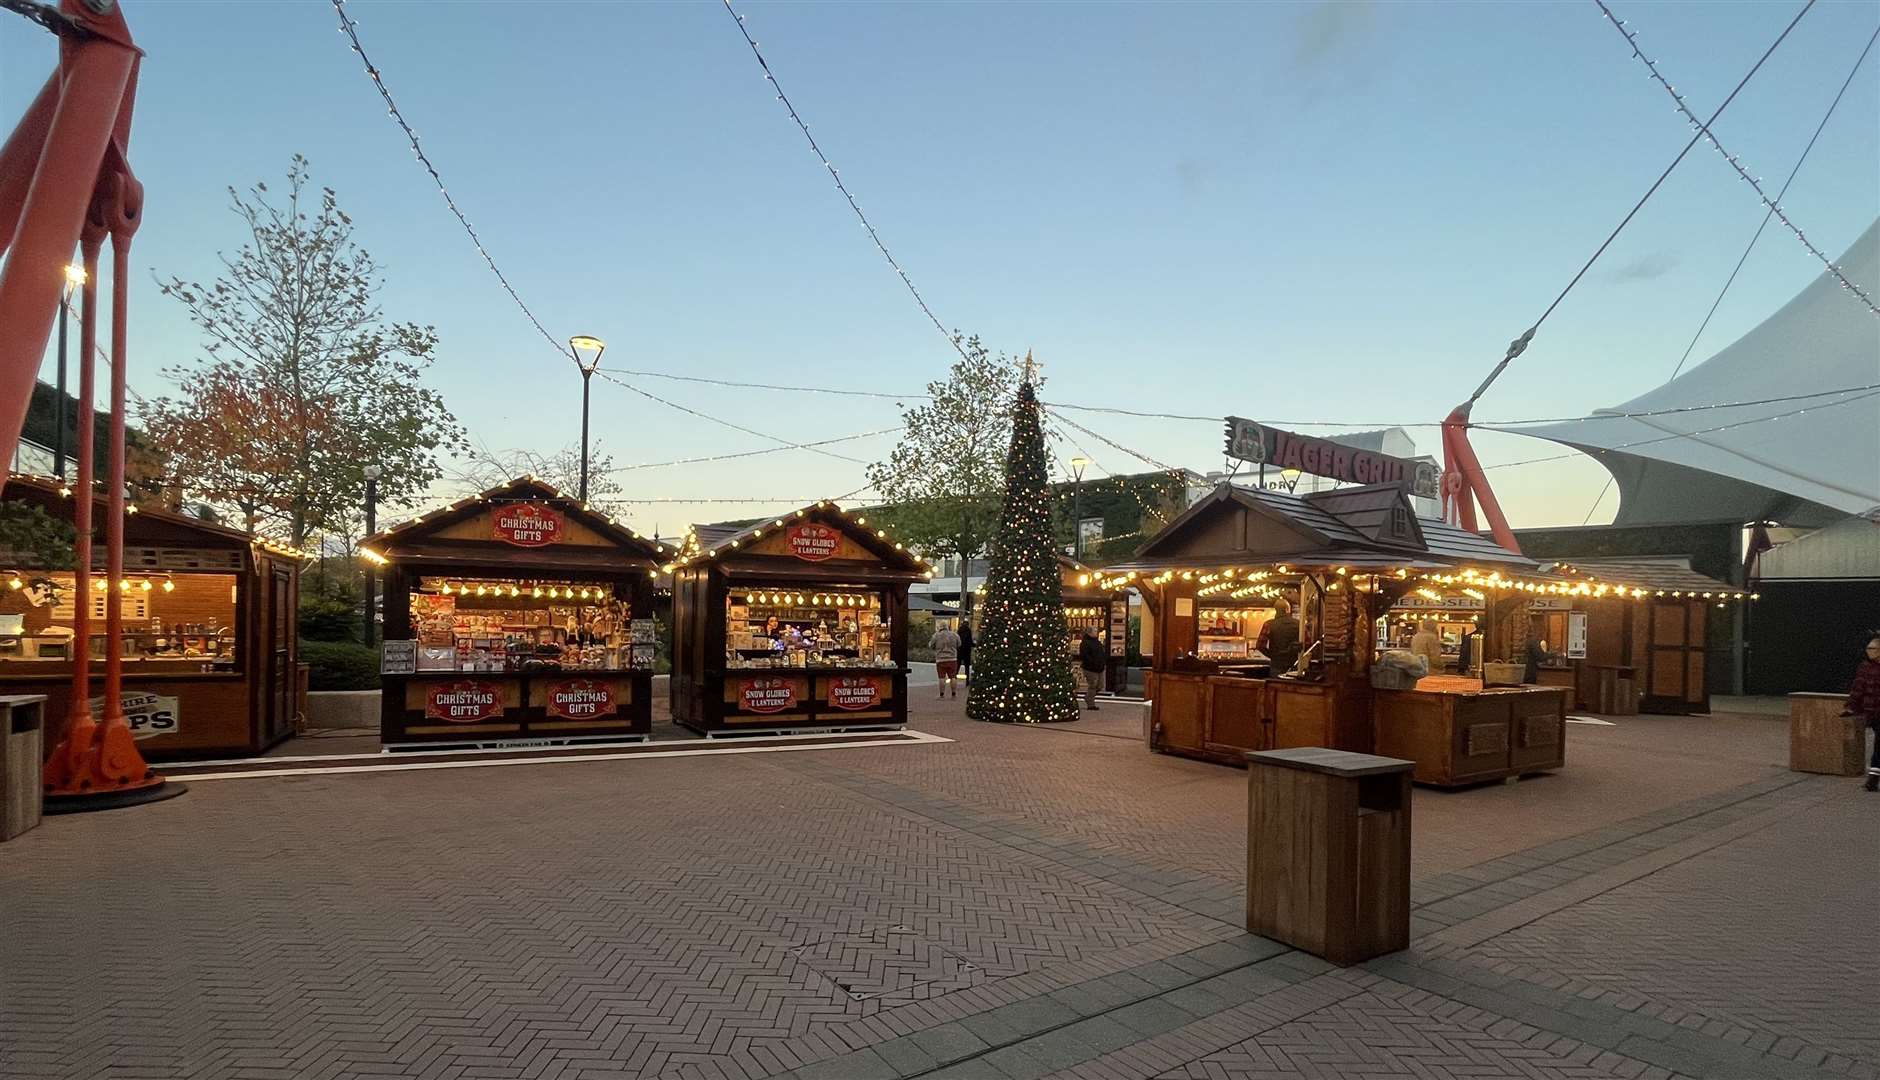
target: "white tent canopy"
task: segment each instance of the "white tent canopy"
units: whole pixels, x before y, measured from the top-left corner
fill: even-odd
[[[1792,300],[1731,345],[1669,383],[1599,414],[1627,414],[1809,395],[1821,396],[1738,407],[1706,408],[1647,417],[1626,416],[1510,430],[1564,444],[1591,454],[1611,471],[1621,489],[1617,525],[1766,520],[1813,527],[1880,507],[1880,389],[1828,393],[1880,384],[1880,319],[1826,271]],[[1845,276],[1871,297],[1880,298],[1880,221],[1875,221],[1838,262]]]

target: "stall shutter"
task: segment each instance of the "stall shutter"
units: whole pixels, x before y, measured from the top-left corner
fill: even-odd
[[[1680,600],[1651,603],[1644,620],[1646,632],[1644,686],[1641,707],[1644,712],[1677,715],[1708,711],[1705,644],[1705,608],[1701,605]]]

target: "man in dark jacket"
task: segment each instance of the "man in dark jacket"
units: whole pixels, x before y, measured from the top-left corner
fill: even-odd
[[[969,621],[962,617],[957,628],[957,634],[959,638],[958,657],[960,675],[961,679],[969,679],[973,646],[974,642],[972,629]]]
[[[1874,746],[1865,781],[1865,790],[1871,792],[1880,790],[1880,632],[1870,638],[1865,648],[1865,659],[1858,665],[1843,715],[1861,717],[1874,732]]]
[[[1263,625],[1258,636],[1256,649],[1270,659],[1272,675],[1277,676],[1293,670],[1298,661],[1300,650],[1300,624],[1293,615],[1290,602],[1282,597],[1274,601],[1274,616]]]
[[[1083,687],[1084,709],[1096,711],[1095,695],[1108,661],[1106,650],[1094,630],[1086,629],[1079,644],[1079,667]]]

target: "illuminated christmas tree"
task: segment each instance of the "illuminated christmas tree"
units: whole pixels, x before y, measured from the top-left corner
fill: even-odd
[[[990,722],[1033,723],[1073,721],[1080,716],[1067,647],[1068,627],[1063,605],[1048,486],[1048,467],[1038,404],[1029,376],[1019,385],[1006,470],[1006,488],[986,586],[981,629],[975,645],[967,713],[970,718]]]

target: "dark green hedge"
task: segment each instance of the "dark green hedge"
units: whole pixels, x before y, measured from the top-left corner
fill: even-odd
[[[337,642],[302,640],[299,647],[300,662],[310,665],[309,690],[316,691],[371,690],[380,688],[378,649],[353,642]]]

